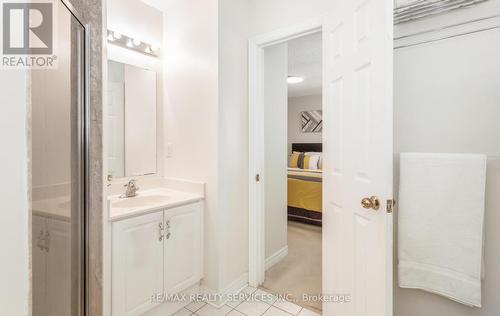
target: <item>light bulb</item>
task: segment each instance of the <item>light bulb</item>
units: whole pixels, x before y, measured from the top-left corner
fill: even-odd
[[[120,39],[122,36],[122,34],[118,32],[114,32],[113,35],[114,38],[116,39]]]
[[[136,46],[140,46],[141,45],[141,41],[137,39],[133,39],[133,44]]]
[[[128,40],[126,44],[127,47],[132,48],[134,47],[134,45],[132,41],[133,40]]]
[[[151,47],[148,46],[144,51],[149,54],[153,53],[152,52],[152,51]]]
[[[295,76],[289,76],[287,79],[287,81],[289,84],[293,84],[300,83],[304,81],[304,78]]]
[[[110,34],[107,36],[107,40],[111,42],[115,41],[115,39],[113,35],[111,34]]]

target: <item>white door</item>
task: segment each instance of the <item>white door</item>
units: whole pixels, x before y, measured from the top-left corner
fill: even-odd
[[[46,304],[46,284],[47,280],[46,269],[46,253],[44,240],[45,232],[45,219],[42,217],[34,215],[32,222],[32,236],[33,240],[32,245],[32,276],[33,296],[32,294],[33,302],[33,316],[43,316],[47,315]]]
[[[323,294],[345,294],[350,303],[324,303],[323,315],[392,316],[392,215],[386,211],[387,201],[392,199],[393,185],[393,124],[392,69],[393,57],[392,0],[340,0],[337,11],[327,18],[324,30],[324,103],[323,108],[325,119],[323,136],[325,156],[324,167],[323,260]],[[376,196],[381,205],[379,209],[362,207],[361,200],[372,196]],[[366,207],[373,205],[372,201],[365,199]]]
[[[202,251],[201,242],[201,233],[200,204],[196,203],[165,211],[166,232],[165,241],[165,293],[170,294],[175,294],[199,282],[201,275],[201,255]]]
[[[47,303],[47,315],[54,316],[66,316],[71,314],[71,245],[70,222],[51,219],[46,219],[46,229],[49,234],[47,236],[47,285],[46,289]]]
[[[139,315],[156,306],[151,297],[163,294],[163,240],[161,228],[163,224],[163,212],[157,212],[113,223],[112,230],[112,314],[116,316],[124,316]]]

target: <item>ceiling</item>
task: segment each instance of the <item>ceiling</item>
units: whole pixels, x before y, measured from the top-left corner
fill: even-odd
[[[294,39],[288,42],[288,62],[289,76],[297,76],[305,78],[303,82],[296,84],[288,84],[288,97],[295,97],[309,95],[316,95],[322,93],[322,33],[318,32],[310,35]]]

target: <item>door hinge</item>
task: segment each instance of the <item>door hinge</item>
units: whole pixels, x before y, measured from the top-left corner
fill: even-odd
[[[386,209],[387,213],[393,213],[395,205],[396,205],[396,201],[393,199],[389,199],[388,201],[387,199]]]

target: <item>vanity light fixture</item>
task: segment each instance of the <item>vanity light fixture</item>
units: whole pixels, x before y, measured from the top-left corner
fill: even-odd
[[[108,43],[128,49],[145,54],[149,56],[158,57],[160,56],[160,49],[157,45],[149,43],[143,41],[138,38],[134,38],[120,33],[116,31],[108,30],[107,35],[107,39]]]
[[[291,84],[295,84],[300,83],[304,81],[304,78],[303,77],[293,76],[288,76],[287,81],[287,83]]]

